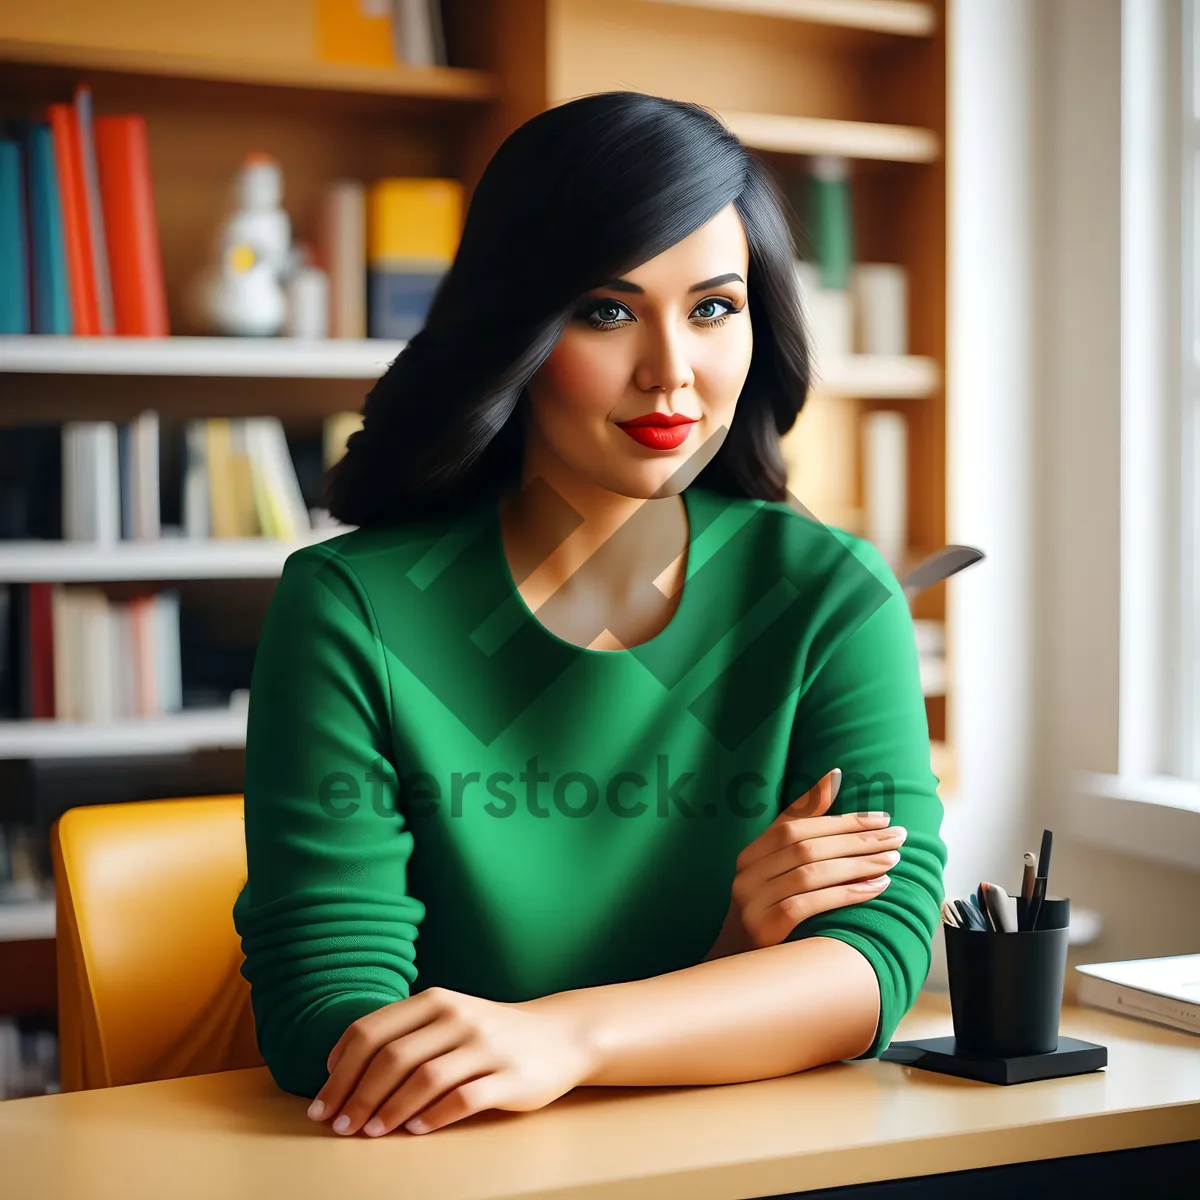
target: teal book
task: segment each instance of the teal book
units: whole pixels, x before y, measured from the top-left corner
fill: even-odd
[[[843,157],[825,155],[813,159],[810,186],[810,222],[813,230],[817,261],[820,269],[822,288],[841,291],[848,289],[850,272],[855,258],[851,197],[848,164]]]
[[[51,130],[46,122],[29,122],[24,129],[25,165],[31,288],[31,322],[33,333],[70,335],[73,331],[61,197]]]
[[[0,140],[0,334],[28,334],[30,330],[28,287],[28,260],[24,205],[22,159],[18,142],[10,140]]]

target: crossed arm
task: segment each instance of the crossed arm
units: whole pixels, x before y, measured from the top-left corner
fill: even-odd
[[[557,993],[512,1005],[436,988],[379,1009],[354,1022],[329,1053],[329,1076],[308,1110],[313,1120],[330,1121],[336,1134],[379,1136],[403,1126],[410,1133],[423,1134],[491,1108],[526,1111],[540,1108],[577,1086],[670,1086],[723,1084],[777,1077],[861,1053],[873,1043],[881,1000],[874,969],[863,954],[838,939],[817,936],[707,960],[696,966],[645,979]]]
[[[588,1085],[637,1086],[711,1085],[770,1078],[861,1055],[871,1046],[879,1019],[880,995],[876,973],[864,955],[844,942],[827,937],[811,937],[703,962],[696,966],[645,979],[559,993],[529,1002],[530,1007],[563,1012],[575,1019],[597,1067],[583,1082]]]

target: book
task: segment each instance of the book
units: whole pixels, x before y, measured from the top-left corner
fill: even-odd
[[[435,17],[432,0],[393,0],[392,30],[396,60],[413,66],[430,66],[441,65],[445,60],[438,60],[441,49],[436,35],[440,30],[440,10]]]
[[[115,333],[112,293],[96,152],[94,139],[92,93],[88,84],[78,84],[74,91],[76,142],[80,167],[88,246],[90,252],[98,319],[98,333],[105,335]]]
[[[1079,1003],[1200,1035],[1200,953],[1174,956],[1081,965],[1074,967],[1081,976],[1077,985],[1077,999]]]
[[[72,333],[78,336],[97,335],[100,330],[81,162],[79,154],[76,116],[74,106],[64,103],[50,104],[46,111],[52,135],[62,210],[72,322]]]
[[[131,498],[132,520],[131,537],[140,540],[157,540],[161,535],[159,459],[159,413],[154,410],[143,410],[129,424],[131,439],[130,471],[132,479]]]
[[[185,421],[183,428],[182,483],[182,524],[186,536],[192,538],[207,538],[211,536],[209,489],[209,473],[207,465],[206,428],[204,419],[197,418]]]
[[[105,240],[107,246],[115,333],[127,336],[168,336],[170,332],[163,268],[145,119],[139,115],[99,116],[94,123],[94,137]]]
[[[310,19],[314,26],[316,56],[318,60],[364,67],[394,68],[398,60],[393,54],[391,9],[393,0],[315,0],[315,11]]]
[[[17,335],[30,333],[30,317],[28,297],[28,245],[26,229],[23,164],[19,144],[12,140],[0,140],[0,334]]]
[[[369,337],[404,339],[413,337],[423,327],[430,305],[456,253],[461,233],[463,210],[463,189],[460,180],[434,177],[394,177],[377,180],[367,191],[368,333]]]
[[[281,421],[276,417],[247,419],[247,442],[255,475],[261,479],[272,516],[272,530],[269,535],[287,540],[296,540],[311,531],[311,522]]]
[[[366,319],[367,288],[366,277],[366,243],[365,188],[361,182],[354,180],[335,180],[324,189],[321,199],[317,258],[329,277],[329,333],[333,338],[364,338],[367,332]]]
[[[208,484],[210,537],[222,539],[245,536],[239,525],[233,450],[231,439],[231,419],[223,416],[204,419],[205,443],[204,447]]]
[[[50,126],[44,122],[28,122],[24,130],[26,200],[29,238],[31,296],[31,329],[34,334],[69,334],[73,331],[60,186]]]
[[[62,466],[62,526],[64,539],[112,544],[121,538],[120,456],[118,425],[112,421],[67,421],[62,426],[63,453]]]

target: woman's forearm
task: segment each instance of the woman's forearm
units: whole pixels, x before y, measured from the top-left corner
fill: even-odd
[[[853,946],[833,938],[818,936],[722,957],[657,977],[554,994],[527,1003],[534,1007],[548,1005],[567,1013],[574,1021],[597,1066],[581,1084],[596,1086],[650,1086],[711,1085],[777,1077],[865,1053],[874,1039],[880,1012],[879,986],[873,967]]]

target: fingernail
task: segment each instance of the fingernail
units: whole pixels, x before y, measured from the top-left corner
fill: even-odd
[[[425,1134],[428,1130],[428,1126],[419,1118],[415,1117],[406,1122],[405,1128],[415,1134]]]
[[[310,1106],[307,1115],[314,1120],[320,1120],[324,1116],[325,1110],[324,1102],[315,1099]]]
[[[890,876],[885,875],[854,885],[862,889],[870,891],[880,890],[891,882]]]
[[[835,768],[832,773],[832,799],[836,799],[839,791],[842,778],[842,772],[840,768]]]
[[[889,865],[895,865],[901,858],[899,851],[891,850],[880,856],[885,861],[889,863]]]
[[[378,1136],[384,1132],[384,1125],[381,1119],[374,1117],[364,1126],[364,1133],[369,1136]]]
[[[890,822],[890,815],[886,812],[865,812],[860,815],[860,820],[868,824],[873,824],[881,822]]]
[[[900,826],[894,826],[886,831],[889,835],[898,838],[902,841],[906,840],[907,834],[907,829]]]
[[[345,1132],[350,1127],[350,1119],[347,1115],[343,1114],[337,1118],[333,1124],[334,1131],[340,1134]]]

